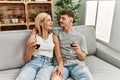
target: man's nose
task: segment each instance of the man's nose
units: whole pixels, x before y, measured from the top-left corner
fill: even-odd
[[[63,19],[58,20],[61,22],[62,20]]]

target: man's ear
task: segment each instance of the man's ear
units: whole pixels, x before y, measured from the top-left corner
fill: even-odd
[[[72,24],[74,19],[71,17],[70,18],[70,21]]]

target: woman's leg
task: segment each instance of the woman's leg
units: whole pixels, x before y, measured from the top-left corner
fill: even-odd
[[[36,71],[31,65],[25,65],[22,69],[20,73],[16,79],[17,80],[34,80],[35,79]]]
[[[20,73],[16,79],[17,80],[34,80],[36,76],[37,72],[40,68],[39,64],[40,66],[40,59],[39,58],[35,58],[35,57],[22,68]]]
[[[52,72],[54,68],[52,60],[53,59],[45,56],[41,56],[41,66],[36,76],[35,80],[50,80],[50,77]]]
[[[50,80],[50,77],[52,72],[54,68],[54,66],[44,66],[41,68],[40,69],[37,74],[35,80]]]
[[[52,74],[50,80],[63,80],[59,75],[58,76],[56,72],[55,72],[53,73]]]

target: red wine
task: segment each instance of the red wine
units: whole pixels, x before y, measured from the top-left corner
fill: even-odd
[[[36,48],[37,50],[40,46],[40,44],[36,44]]]
[[[76,43],[71,43],[70,46],[73,47],[77,47],[74,45],[72,45]]]

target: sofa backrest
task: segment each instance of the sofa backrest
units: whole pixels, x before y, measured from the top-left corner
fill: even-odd
[[[78,31],[83,34],[86,38],[88,51],[88,55],[91,54],[95,54],[96,52],[96,37],[95,33],[94,26],[89,26],[91,25],[87,26],[75,26],[77,31]]]
[[[24,63],[23,58],[24,54],[25,46],[26,41],[30,33],[30,32],[29,30],[25,31],[27,30],[23,31],[25,30],[21,30],[19,31],[6,31],[0,32],[0,70],[6,69],[15,68],[22,66]]]
[[[83,25],[79,26],[73,26],[73,29],[79,32],[85,36],[87,44],[88,54],[88,55],[93,54],[96,52],[96,38],[95,33],[94,26],[88,25]],[[57,27],[53,29],[53,32],[56,34],[58,34],[58,30],[61,28]]]
[[[26,41],[28,38],[31,32],[31,30],[20,30],[18,31],[6,31],[0,32],[0,70],[2,70],[7,69],[20,67],[24,65],[24,61],[23,59],[25,47]],[[84,35],[85,35],[87,43],[88,50],[88,54],[94,54],[96,51],[96,42],[94,28],[93,26],[74,26],[74,30],[76,30],[83,34]],[[58,28],[59,29],[58,27],[54,27],[53,31],[56,32],[57,32]]]

